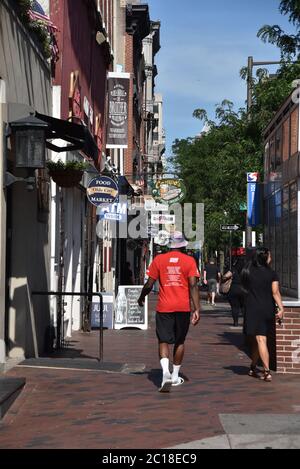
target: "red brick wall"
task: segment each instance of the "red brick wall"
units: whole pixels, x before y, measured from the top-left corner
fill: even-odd
[[[277,371],[283,373],[296,373],[300,374],[300,308],[294,307],[290,308],[286,307],[284,320],[282,326],[277,326],[276,331],[276,349]]]

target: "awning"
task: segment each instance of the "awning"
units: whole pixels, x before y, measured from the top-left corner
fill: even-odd
[[[99,150],[93,137],[88,128],[84,125],[77,124],[64,120],[51,117],[46,115],[40,114],[36,112],[36,117],[49,124],[49,127],[46,133],[46,147],[59,153],[67,151],[80,150],[88,157],[97,162]],[[56,145],[48,140],[59,139],[69,142],[66,146],[62,147]]]
[[[134,190],[133,188],[128,181],[125,176],[120,176],[119,175],[118,180],[119,195],[126,195],[132,197],[134,194]]]

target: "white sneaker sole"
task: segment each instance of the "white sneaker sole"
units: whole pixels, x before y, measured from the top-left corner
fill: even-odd
[[[165,381],[159,389],[159,392],[170,392],[172,384],[172,381],[170,380],[166,380],[168,381]]]
[[[184,379],[181,377],[180,376],[176,382],[172,382],[172,386],[179,386],[183,384],[184,383]]]

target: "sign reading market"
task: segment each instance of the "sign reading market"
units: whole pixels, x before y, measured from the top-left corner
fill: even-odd
[[[118,195],[118,187],[116,183],[112,178],[105,176],[100,176],[91,180],[88,186],[87,191],[87,195],[89,202],[96,206],[105,205],[113,204]]]
[[[156,182],[152,191],[152,195],[154,199],[158,202],[165,204],[169,204],[169,205],[180,202],[185,198],[186,194],[186,189],[184,184],[182,180],[178,179],[168,178],[162,178]]]

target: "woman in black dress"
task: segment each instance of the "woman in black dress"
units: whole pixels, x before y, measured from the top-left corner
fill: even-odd
[[[245,291],[245,313],[244,328],[246,335],[256,337],[253,341],[252,360],[249,375],[254,377],[258,377],[256,367],[259,357],[262,361],[264,369],[264,374],[262,378],[266,381],[272,381],[269,366],[269,352],[267,346],[267,335],[274,325],[275,317],[278,321],[282,320],[284,312],[279,286],[278,275],[270,268],[271,256],[270,251],[265,248],[258,248],[253,251],[251,259],[242,271],[241,276],[242,285]],[[276,314],[276,304],[278,309]]]

